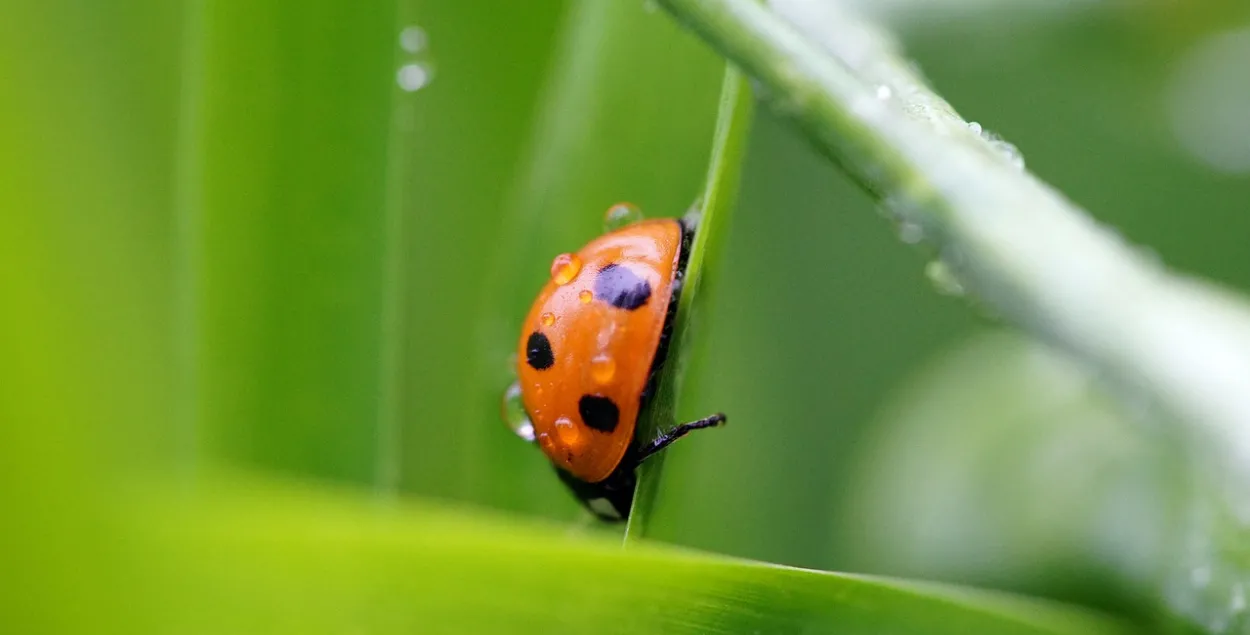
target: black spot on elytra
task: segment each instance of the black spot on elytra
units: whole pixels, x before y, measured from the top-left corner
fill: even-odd
[[[536,370],[544,370],[551,367],[554,363],[554,355],[548,338],[542,333],[535,331],[530,334],[527,340],[526,347],[526,360],[528,365]]]
[[[606,397],[595,395],[583,395],[579,401],[578,408],[583,422],[588,426],[601,432],[610,433],[616,428],[619,421],[620,412],[616,404]]]
[[[594,283],[594,294],[596,298],[607,302],[616,307],[627,310],[635,310],[646,304],[652,293],[651,285],[644,279],[640,277],[629,268],[614,263],[607,265],[601,269]]]

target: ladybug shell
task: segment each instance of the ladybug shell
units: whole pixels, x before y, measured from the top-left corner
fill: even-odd
[[[517,364],[523,404],[533,424],[536,442],[554,464],[584,482],[595,483],[606,479],[621,462],[632,442],[643,395],[662,336],[680,260],[683,227],[674,219],[659,219],[640,222],[596,238],[575,254],[573,261],[582,263],[573,278],[559,285],[554,275],[543,287],[524,322],[518,347]]]

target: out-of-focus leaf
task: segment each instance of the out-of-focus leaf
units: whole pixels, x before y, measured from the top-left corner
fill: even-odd
[[[145,572],[150,603],[166,632],[369,633],[645,633],[709,633],[968,634],[1110,635],[1129,632],[1124,624],[1077,609],[973,590],[772,566],[644,545],[623,551],[612,538],[569,538],[551,525],[524,525],[426,506],[379,509],[366,500],[247,481],[196,507],[156,505],[152,522],[139,531],[155,533],[155,556]],[[106,621],[96,623],[100,631],[112,626]]]
[[[1157,595],[1159,576],[1172,551],[1179,499],[1176,451],[1143,431],[1094,378],[1056,351],[1018,336],[995,334],[978,337],[931,364],[899,391],[892,405],[876,419],[848,478],[848,488],[858,494],[836,513],[842,559],[857,570],[948,580],[1147,611]]]
[[[188,53],[186,87],[201,103],[184,103],[184,137],[179,159],[195,166],[183,169],[180,207],[187,277],[176,282],[191,297],[180,336],[194,340],[195,357],[186,361],[195,377],[195,411],[187,414],[208,451],[248,463],[366,483],[374,480],[378,410],[388,136],[395,79],[393,60],[398,42],[395,3],[377,0],[348,4],[324,0],[299,3],[267,0],[242,4],[205,2],[198,19],[188,20],[189,42],[198,42],[199,51]]]

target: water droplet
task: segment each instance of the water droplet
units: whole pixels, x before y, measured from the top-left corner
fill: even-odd
[[[1024,157],[1015,145],[1000,138],[989,139],[990,146],[1012,167],[1021,170],[1025,167]]]
[[[427,41],[426,33],[418,26],[414,25],[410,25],[401,30],[399,38],[400,47],[405,51],[409,53],[416,53],[425,48]]]
[[[925,274],[934,285],[938,292],[945,295],[960,296],[964,294],[965,290],[963,286],[947,264],[940,260],[933,260],[926,265]]]
[[[1245,72],[1245,61],[1250,58],[1250,28],[1244,27],[1216,33],[1201,40],[1185,53],[1175,68],[1163,96],[1173,134],[1181,148],[1194,159],[1217,171],[1230,174],[1250,174],[1250,117],[1245,116],[1250,110],[1250,73]]]
[[[593,293],[589,290],[583,290],[579,292],[578,297],[579,301],[583,304],[588,304],[592,301],[593,297]]]
[[[1017,169],[1023,169],[1025,165],[1023,156],[1017,147],[993,132],[985,129],[977,122],[969,122],[967,126],[969,130],[977,134],[1000,156],[1011,166]]]
[[[1196,586],[1200,588],[1206,587],[1211,582],[1211,569],[1207,566],[1194,567],[1190,574],[1191,582]]]
[[[544,432],[537,435],[537,442],[544,453],[551,457],[556,456],[557,449],[555,440],[548,432]]]
[[[540,317],[540,321],[542,325],[548,327],[552,326],[555,322],[556,318],[554,314],[550,312],[543,312]]]
[[[638,207],[630,203],[622,202],[614,205],[609,208],[605,214],[604,219],[604,227],[606,232],[612,232],[642,220],[644,215]]]
[[[576,254],[564,253],[559,255],[553,260],[550,271],[552,280],[558,285],[562,286],[573,280],[578,274],[582,267],[582,261]]]
[[[400,88],[406,92],[414,92],[423,88],[429,84],[432,79],[432,70],[428,65],[416,62],[405,64],[400,67],[397,73],[397,82]]]
[[[554,429],[559,442],[568,450],[576,450],[584,443],[585,439],[580,429],[566,416],[561,416],[555,420]]]
[[[513,382],[506,390],[503,397],[501,414],[503,420],[516,435],[529,442],[533,442],[535,438],[533,425],[525,410],[522,398],[522,390],[519,382]]]
[[[591,359],[590,373],[593,380],[600,385],[605,385],[611,382],[615,375],[616,365],[614,360],[608,355],[601,354]]]
[[[918,223],[907,221],[901,221],[898,226],[899,237],[905,244],[918,244],[924,237],[923,227]]]
[[[876,88],[876,98],[883,101],[890,99],[893,95],[893,91],[890,86],[882,84]]]

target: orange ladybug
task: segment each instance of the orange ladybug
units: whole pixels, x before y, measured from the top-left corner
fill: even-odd
[[[558,255],[552,263],[550,280],[544,285],[523,323],[517,349],[517,382],[509,391],[514,416],[509,419],[518,435],[539,445],[566,484],[589,510],[605,520],[627,519],[636,483],[635,467],[690,431],[725,423],[723,413],[678,426],[652,440],[638,439],[638,417],[655,391],[666,354],[694,228],[681,219],[639,220],[594,239],[576,253]],[[634,207],[622,203],[608,210],[609,222],[641,216]]]

